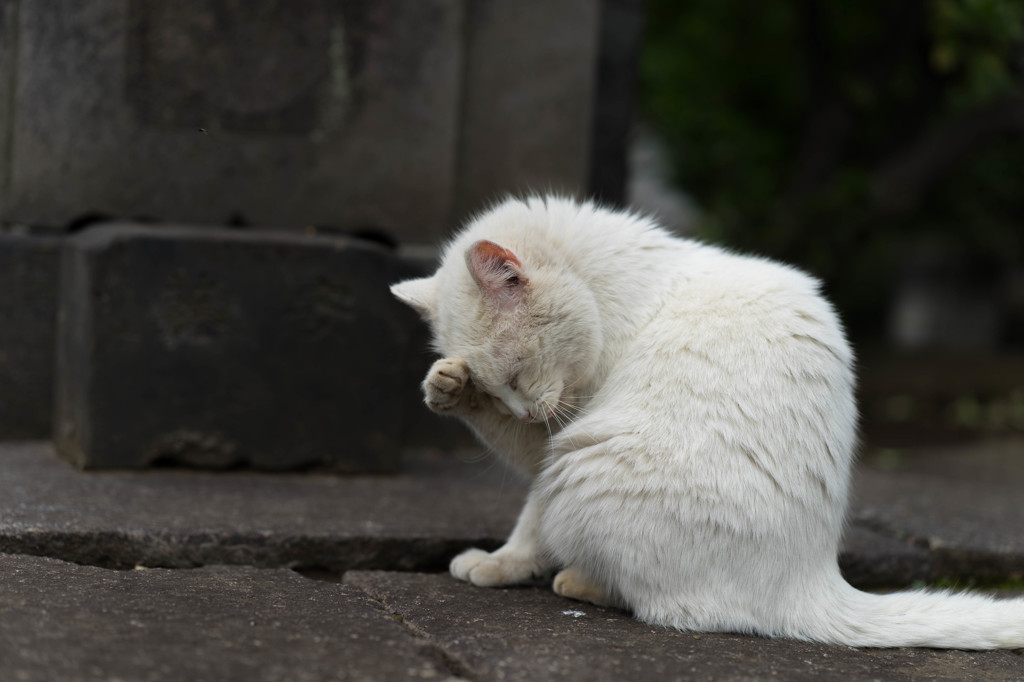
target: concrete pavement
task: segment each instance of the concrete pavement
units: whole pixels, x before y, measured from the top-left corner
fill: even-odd
[[[523,482],[490,460],[471,453],[409,452],[398,476],[343,477],[327,473],[277,474],[166,469],[141,472],[79,472],[58,458],[49,444],[35,442],[0,445],[0,680],[324,680],[465,679],[469,680],[764,679],[1024,679],[1024,653],[915,650],[865,650],[732,635],[696,635],[649,627],[621,612],[563,600],[543,585],[486,590],[457,582],[442,571],[449,557],[465,546],[497,546],[512,525],[524,492]],[[866,457],[856,479],[856,498],[841,561],[851,581],[865,587],[894,587],[921,582],[1020,586],[1024,565],[1024,439],[1010,439],[964,447]]]

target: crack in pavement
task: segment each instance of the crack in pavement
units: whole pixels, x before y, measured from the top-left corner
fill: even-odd
[[[393,608],[382,598],[372,593],[361,586],[345,583],[342,575],[341,583],[361,590],[373,604],[377,606],[380,611],[400,623],[413,637],[422,643],[418,650],[423,654],[441,663],[452,675],[452,681],[478,682],[480,678],[472,672],[468,664],[457,655],[447,650],[428,633],[405,618],[401,612]]]

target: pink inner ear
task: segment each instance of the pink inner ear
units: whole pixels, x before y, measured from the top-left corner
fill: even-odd
[[[517,267],[521,267],[521,263],[513,252],[493,242],[486,240],[482,240],[473,244],[471,248],[471,257],[493,263],[511,263]]]
[[[467,264],[474,279],[492,303],[505,304],[516,301],[522,293],[526,280],[522,270],[522,264],[513,252],[491,241],[481,240],[472,245],[466,255]]]

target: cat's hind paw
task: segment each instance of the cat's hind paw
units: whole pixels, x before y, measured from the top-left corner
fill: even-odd
[[[456,358],[441,358],[434,363],[422,385],[427,406],[433,411],[441,413],[449,412],[459,404],[470,382],[468,367],[463,360]]]
[[[572,566],[561,571],[555,576],[553,584],[553,591],[560,596],[571,599],[588,602],[601,606],[622,607],[618,600],[608,594],[606,590],[589,579]]]
[[[450,564],[450,571],[453,577],[483,587],[493,587],[520,583],[530,578],[541,569],[533,557],[522,556],[516,553],[498,551],[491,553],[478,549],[470,549],[456,556]]]

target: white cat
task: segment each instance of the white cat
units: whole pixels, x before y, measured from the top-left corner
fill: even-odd
[[[851,352],[838,319],[814,279],[790,267],[673,237],[646,219],[557,198],[509,200],[475,220],[445,248],[442,266],[432,277],[397,283],[391,291],[429,320],[441,355],[422,384],[430,409],[463,418],[486,444],[534,477],[529,496],[508,542],[494,553],[471,548],[451,561],[452,575],[480,586],[507,585],[558,567],[553,590],[568,597],[629,608],[639,619],[686,630],[742,632],[860,646],[922,646],[976,649],[1024,647],[1024,600],[995,601],[986,597],[917,591],[881,596],[858,591],[842,580],[836,559],[846,508],[857,422]]]

